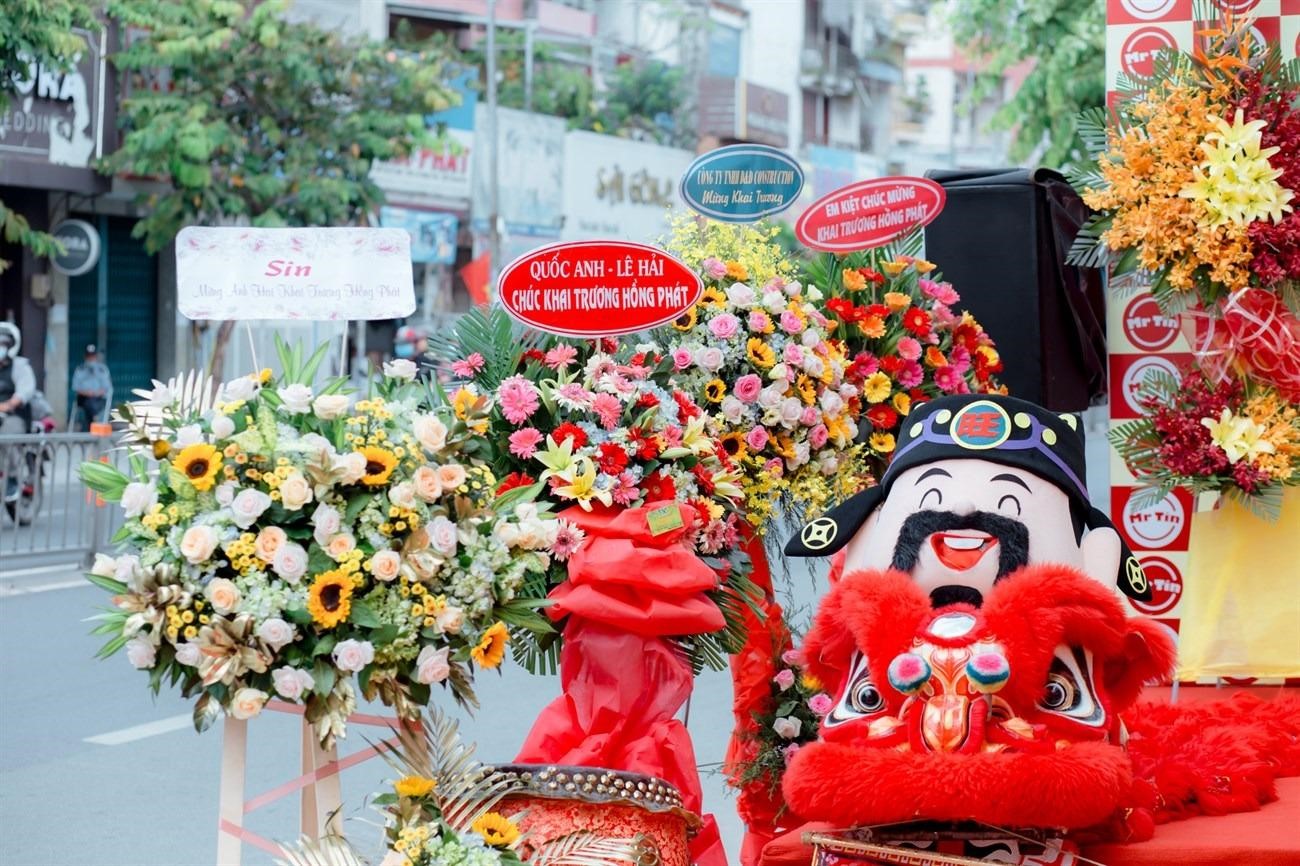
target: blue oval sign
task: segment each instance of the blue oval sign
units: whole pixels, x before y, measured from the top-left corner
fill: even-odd
[[[797,200],[804,183],[803,171],[793,158],[780,150],[763,145],[739,144],[716,149],[697,158],[683,175],[680,187],[682,197],[692,209],[708,217],[722,221],[739,223],[752,222],[787,209]]]

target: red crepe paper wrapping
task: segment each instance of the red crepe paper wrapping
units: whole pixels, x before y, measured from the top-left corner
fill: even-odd
[[[1262,289],[1250,288],[1238,291],[1222,302],[1215,314],[1201,310],[1183,313],[1183,327],[1198,364],[1211,380],[1222,382],[1233,376],[1237,370],[1276,388],[1290,402],[1300,401],[1300,320],[1287,308],[1276,294]]]
[[[560,662],[562,695],[545,708],[535,722],[516,761],[605,768],[642,773],[662,779],[679,789],[686,809],[700,814],[703,795],[690,733],[675,716],[690,694],[694,678],[686,658],[666,637],[715,631],[725,626],[722,614],[704,593],[718,586],[719,576],[682,543],[696,516],[692,508],[670,502],[619,511],[569,509],[559,515],[585,531],[587,540],[568,562],[569,579],[550,594],[555,604],[546,609],[555,620],[568,616]],[[704,816],[705,826],[691,843],[692,861],[701,866],[725,866],[725,856],[713,817]],[[649,531],[647,513],[665,506],[678,507],[683,527],[656,535]]]

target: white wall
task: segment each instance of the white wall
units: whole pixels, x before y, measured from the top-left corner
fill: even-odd
[[[804,6],[802,0],[746,0],[745,6],[749,13],[748,24],[742,43],[742,77],[759,85],[786,93],[789,99],[789,150],[798,150],[803,140],[802,119],[802,93],[799,82],[804,33]],[[836,3],[844,0],[829,0]]]

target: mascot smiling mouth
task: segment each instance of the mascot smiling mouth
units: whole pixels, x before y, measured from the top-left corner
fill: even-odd
[[[1020,522],[996,513],[980,511],[964,514],[943,511],[927,510],[912,514],[903,523],[893,555],[892,567],[908,574],[915,568],[923,546],[928,543],[941,565],[957,574],[969,570],[996,550],[998,558],[996,582],[1028,564],[1029,554],[1028,529]],[[973,587],[955,583],[937,587],[931,593],[931,602],[936,608],[959,602],[979,607],[984,599],[979,590]]]

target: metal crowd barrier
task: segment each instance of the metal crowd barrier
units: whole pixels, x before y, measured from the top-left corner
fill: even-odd
[[[0,577],[28,569],[65,564],[72,568],[90,565],[95,551],[109,551],[109,540],[123,522],[119,507],[104,503],[82,485],[77,470],[83,461],[102,460],[126,469],[126,452],[114,449],[115,437],[78,433],[33,434],[0,435],[0,490],[5,495],[0,511]]]

